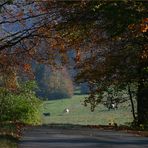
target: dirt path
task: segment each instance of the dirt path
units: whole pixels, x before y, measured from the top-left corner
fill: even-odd
[[[42,126],[38,127],[32,127],[28,128],[24,131],[23,136],[19,143],[19,148],[148,148],[148,137],[142,137],[126,133],[115,131],[107,131],[95,129],[83,128],[66,128],[68,129],[60,128],[53,128],[46,126]]]

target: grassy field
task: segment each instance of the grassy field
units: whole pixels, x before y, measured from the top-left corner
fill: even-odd
[[[50,113],[50,116],[46,116],[42,115],[42,123],[45,124],[60,124],[58,123],[65,124],[71,124],[90,125],[107,125],[112,122],[116,123],[119,125],[123,125],[128,123],[132,121],[133,119],[131,111],[131,107],[129,106],[129,102],[124,103],[119,105],[117,110],[112,110],[108,111],[108,110],[104,105],[100,105],[96,108],[94,112],[91,112],[89,106],[85,107],[83,105],[83,101],[86,96],[78,95],[76,95],[69,99],[46,101],[44,102],[42,112],[45,113]],[[65,108],[69,108],[70,112],[69,113],[65,113],[64,110]]]
[[[16,140],[12,139],[13,138],[0,137],[0,148],[17,148],[17,144]]]

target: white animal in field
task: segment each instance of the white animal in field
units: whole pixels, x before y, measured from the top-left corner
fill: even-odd
[[[113,102],[112,107],[114,110],[115,108],[115,104]]]
[[[64,111],[64,112],[69,113],[70,111],[67,107]]]
[[[113,109],[117,109],[118,108],[117,103],[113,103],[111,104],[112,108]]]

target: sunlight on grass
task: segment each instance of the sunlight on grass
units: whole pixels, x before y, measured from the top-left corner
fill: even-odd
[[[64,124],[72,124],[89,125],[87,124],[96,125],[107,125],[111,122],[114,122],[118,124],[118,125],[127,123],[132,121],[133,119],[130,106],[127,105],[129,104],[128,102],[119,105],[119,109],[117,110],[112,110],[108,111],[108,109],[102,105],[100,105],[96,108],[94,112],[91,112],[89,106],[88,107],[84,107],[83,105],[83,101],[86,96],[84,95],[75,95],[70,99],[54,100],[50,101],[46,101],[44,102],[42,112],[50,113],[50,116],[42,116],[42,123],[45,124],[59,123]],[[69,113],[65,113],[64,110],[65,108],[69,108],[70,112]]]

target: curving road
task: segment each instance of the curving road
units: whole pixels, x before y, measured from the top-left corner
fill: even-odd
[[[116,131],[106,131],[97,129],[81,128],[66,128],[68,129],[60,128],[53,128],[46,126],[43,126],[39,127],[33,127],[27,128],[24,132],[21,140],[20,140],[18,148],[148,148],[148,137],[142,137],[122,132]]]

